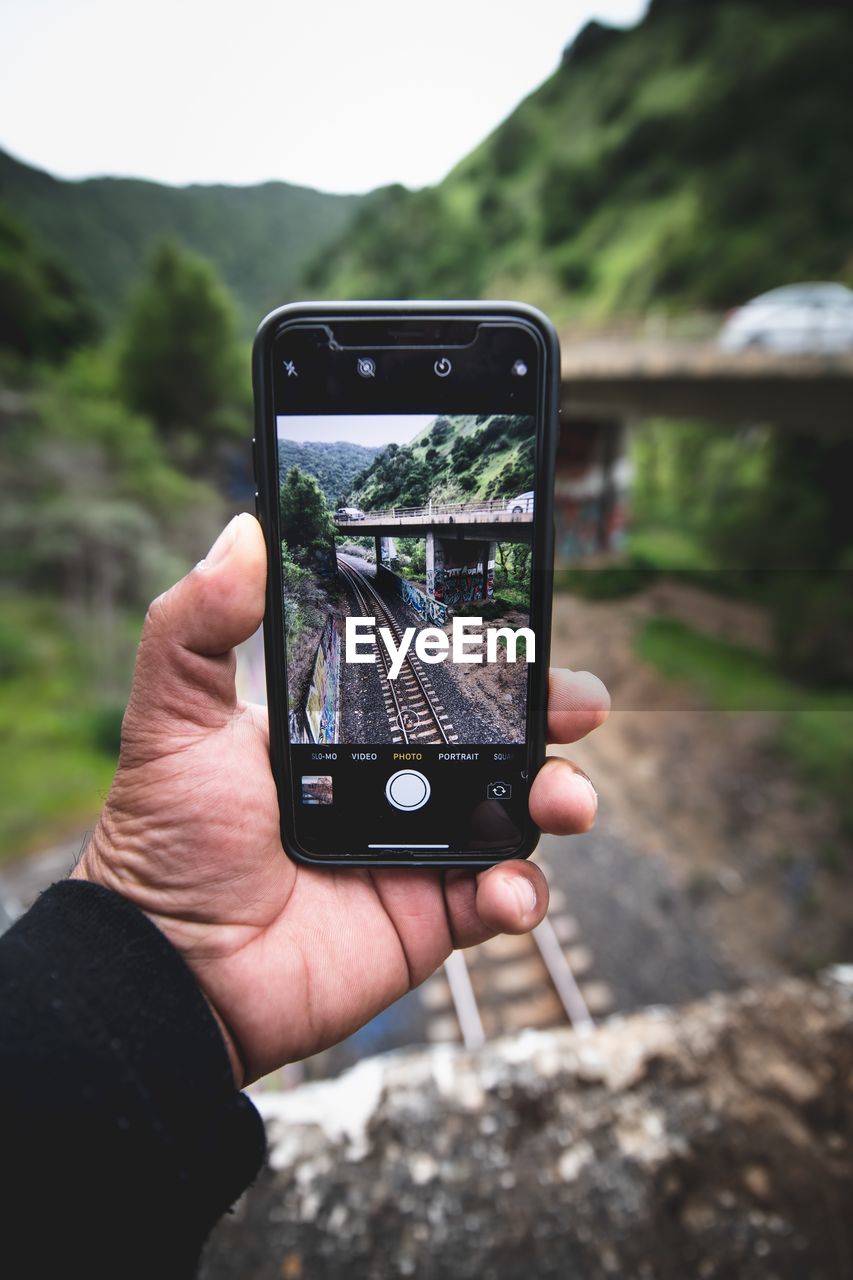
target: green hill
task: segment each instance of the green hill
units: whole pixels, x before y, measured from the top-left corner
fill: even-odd
[[[848,124],[853,35],[849,4],[833,0],[654,0],[644,21],[627,31],[590,23],[566,51],[560,68],[438,186],[412,193],[397,185],[369,195],[343,238],[308,269],[306,287],[325,296],[522,296],[562,318],[597,324],[616,314],[639,315],[656,306],[673,312],[725,308],[771,286],[800,279],[853,277],[853,179]]]
[[[653,0],[645,19],[629,31],[590,23],[566,51],[556,72],[439,185],[414,192],[395,185],[362,197],[336,196],[290,185],[170,187],[134,179],[57,180],[0,152],[0,203],[31,230],[40,249],[71,266],[108,321],[115,318],[153,242],[169,235],[213,262],[240,303],[247,333],[269,308],[294,296],[359,297],[521,296],[563,319],[602,325],[614,316],[727,308],[768,287],[805,278],[853,279],[853,178],[847,120],[853,37],[849,0]]]
[[[316,478],[330,506],[334,507],[347,496],[356,476],[371,465],[379,451],[379,447],[369,447],[346,442],[297,442],[280,439],[278,448],[279,474],[281,481],[292,466],[296,465],[304,472]]]
[[[362,197],[333,195],[278,182],[249,187],[209,186],[170,187],[147,181],[104,177],[78,181],[59,180],[0,151],[0,203],[29,228],[43,248],[72,265],[106,319],[114,318],[132,287],[153,244],[168,235],[214,263],[240,304],[248,332],[269,309],[296,296],[296,282],[308,259],[346,227]]]
[[[473,498],[509,497],[532,488],[534,472],[534,442],[530,432],[530,419],[522,415],[454,415],[452,420],[440,414],[406,446],[388,445],[378,453],[369,466],[354,478],[351,501],[367,510],[399,506],[418,506],[429,501],[467,501]]]

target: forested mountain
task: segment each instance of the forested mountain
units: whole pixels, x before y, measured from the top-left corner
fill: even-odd
[[[497,498],[514,496],[533,487],[534,467],[534,441],[531,432],[531,419],[523,415],[454,415],[452,419],[441,414],[406,446],[391,444],[380,451],[370,465],[354,478],[351,499],[367,510],[396,506],[418,506],[429,501],[466,501],[472,498]]]
[[[653,0],[644,21],[627,31],[590,23],[565,52],[560,68],[439,185],[414,192],[395,185],[362,197],[335,196],[276,182],[253,187],[199,186],[175,188],[133,179],[57,180],[0,152],[0,203],[29,228],[40,248],[70,265],[109,321],[115,318],[153,243],[167,235],[212,261],[242,306],[244,333],[272,306],[295,296],[360,297],[519,296],[540,304],[560,319],[600,324],[617,315],[723,309],[773,285],[814,277],[853,281],[853,178],[847,122],[853,27],[848,0]]]
[[[43,248],[71,265],[107,320],[114,319],[155,243],[168,236],[213,262],[240,304],[247,333],[274,306],[296,297],[296,281],[307,260],[345,227],[362,198],[327,194],[277,181],[252,187],[206,186],[171,187],[143,180],[104,177],[78,181],[59,180],[0,151],[0,200],[18,221],[25,223]]]
[[[370,195],[343,237],[309,269],[307,286],[312,295],[366,297],[519,296],[539,303],[558,317],[600,322],[617,313],[638,315],[658,306],[674,311],[726,308],[768,287],[806,278],[853,278],[853,172],[849,134],[849,92],[853,39],[850,4],[842,0],[653,0],[644,22],[626,31],[590,23],[566,51],[560,68],[438,186],[413,193],[395,185]]]
[[[24,359],[60,360],[77,345],[94,340],[98,331],[97,318],[90,299],[66,265],[45,253],[25,227],[0,207],[0,352],[9,351]]]
[[[380,450],[376,447],[368,447],[346,442],[297,442],[279,440],[279,472],[281,480],[294,464],[304,472],[316,478],[330,506],[335,506],[348,495],[356,475],[369,467]]]

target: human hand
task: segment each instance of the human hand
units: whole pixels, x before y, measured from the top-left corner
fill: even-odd
[[[118,770],[93,836],[73,874],[119,892],[148,914],[188,962],[220,1026],[239,1085],[337,1042],[430,975],[455,947],[470,947],[500,932],[524,933],[544,917],[549,894],[542,871],[531,861],[503,862],[483,872],[409,869],[317,869],[293,863],[281,849],[277,795],[269,764],[266,709],[236,699],[234,646],[254,633],[264,613],[266,554],[260,526],[244,514],[227,526],[203,562],[151,606],[144,626],[122,737]],[[538,827],[556,834],[580,833],[592,826],[598,801],[587,777],[564,759],[552,758],[543,766],[530,791],[530,812]],[[576,741],[606,719],[610,701],[602,683],[588,673],[551,672],[548,734],[557,743]]]

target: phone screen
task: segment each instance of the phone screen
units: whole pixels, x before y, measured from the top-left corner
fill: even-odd
[[[531,754],[535,714],[541,713],[541,663],[548,645],[536,616],[542,540],[537,489],[542,473],[542,341],[534,328],[514,321],[449,321],[429,327],[397,318],[288,324],[272,343],[282,646],[289,784],[294,844],[307,857],[407,858],[428,862],[465,854],[509,857],[524,845],[529,783],[537,763]]]

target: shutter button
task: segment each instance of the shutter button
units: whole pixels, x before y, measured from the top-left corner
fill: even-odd
[[[431,787],[426,777],[418,771],[406,769],[396,772],[389,778],[385,788],[386,798],[391,805],[400,811],[414,811],[426,804],[430,797]]]

